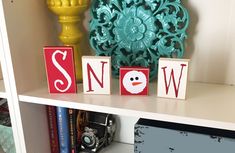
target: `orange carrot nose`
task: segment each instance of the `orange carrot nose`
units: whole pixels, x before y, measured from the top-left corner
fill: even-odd
[[[132,82],[132,85],[135,86],[143,83],[141,82]]]

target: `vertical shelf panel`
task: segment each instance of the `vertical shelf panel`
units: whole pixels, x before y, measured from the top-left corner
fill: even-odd
[[[49,136],[47,120],[46,109],[44,105],[28,104],[20,103],[20,107],[22,116],[22,121],[24,134],[26,147],[27,153],[50,153],[50,149]]]

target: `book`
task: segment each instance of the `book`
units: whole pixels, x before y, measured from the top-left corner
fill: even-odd
[[[71,153],[77,153],[78,151],[77,136],[76,124],[77,110],[69,108],[68,110],[69,118],[69,129],[70,139],[70,143]]]
[[[63,107],[56,107],[57,109],[57,125],[58,129],[59,143],[60,153],[69,153],[71,152],[70,147],[70,143],[69,128],[68,113],[68,109]]]
[[[51,149],[51,153],[59,153],[59,142],[58,138],[57,121],[57,116],[56,107],[54,106],[46,106],[47,113],[48,123],[49,131],[50,145]]]

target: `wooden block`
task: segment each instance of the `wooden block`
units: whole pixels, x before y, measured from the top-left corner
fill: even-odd
[[[46,67],[48,84],[48,88],[50,93],[76,93],[76,89],[75,72],[74,66],[73,49],[72,47],[59,46],[56,46],[52,47],[44,47],[44,55]]]
[[[120,70],[120,94],[123,95],[148,95],[149,85],[149,68],[137,67],[121,67]]]
[[[82,59],[83,79],[83,92],[86,94],[110,94],[111,92],[111,86],[110,88],[111,81],[111,59],[110,57],[94,56],[83,56]]]
[[[160,58],[159,62],[158,75],[158,85],[157,94],[159,97],[172,98],[181,99],[185,99],[186,97],[186,91],[188,76],[188,72],[189,60],[187,59],[176,59],[164,58]]]

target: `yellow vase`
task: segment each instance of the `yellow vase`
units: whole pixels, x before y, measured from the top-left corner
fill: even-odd
[[[73,46],[74,50],[74,58],[75,62],[76,78],[77,82],[81,82],[82,80],[82,73],[81,56],[82,56],[81,52],[80,41],[82,38],[82,33],[78,27],[78,24],[81,24],[81,17],[80,17],[85,11],[88,8],[89,2],[88,0],[47,0],[47,4],[49,9],[58,16],[59,16],[59,22],[61,23],[62,29],[61,34],[60,32],[59,38],[64,45],[67,46]]]

